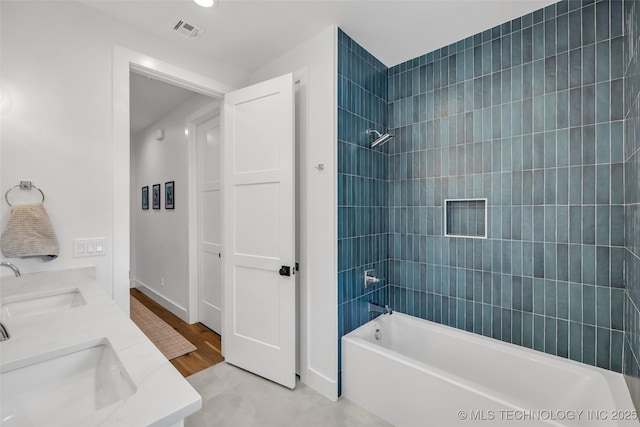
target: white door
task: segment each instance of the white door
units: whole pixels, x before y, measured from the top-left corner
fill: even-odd
[[[296,316],[295,258],[294,204],[294,99],[292,75],[289,74],[227,94],[224,103],[224,161],[223,190],[224,204],[223,239],[224,303],[223,346],[226,361],[290,388],[295,388]]]
[[[198,277],[198,313],[199,321],[217,333],[222,334],[222,287],[221,244],[222,201],[221,190],[221,144],[220,117],[216,116],[202,123],[197,126],[198,190],[198,264],[199,268]]]

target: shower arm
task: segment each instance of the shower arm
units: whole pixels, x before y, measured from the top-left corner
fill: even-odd
[[[380,138],[382,135],[381,133],[376,130],[372,129],[367,129],[366,131],[367,135],[374,133],[376,137],[376,139]]]

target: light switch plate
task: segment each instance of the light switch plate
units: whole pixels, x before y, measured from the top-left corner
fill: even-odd
[[[85,257],[101,256],[106,255],[106,237],[99,237],[97,238],[86,238],[74,239],[73,244],[74,258]]]

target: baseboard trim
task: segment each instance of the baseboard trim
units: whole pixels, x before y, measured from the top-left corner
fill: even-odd
[[[336,380],[332,380],[312,369],[307,369],[307,380],[306,385],[322,395],[326,398],[334,402],[338,400],[338,384]]]
[[[188,324],[188,314],[186,309],[177,304],[143,283],[135,279],[135,287],[150,298],[175,315]]]

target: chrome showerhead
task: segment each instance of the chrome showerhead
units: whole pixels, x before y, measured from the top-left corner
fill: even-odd
[[[381,134],[381,133],[375,130],[371,129],[367,129],[366,132],[368,135],[373,133],[376,137],[376,139],[372,142],[371,147],[372,148],[385,143],[389,140],[393,138],[393,136],[388,133]]]

